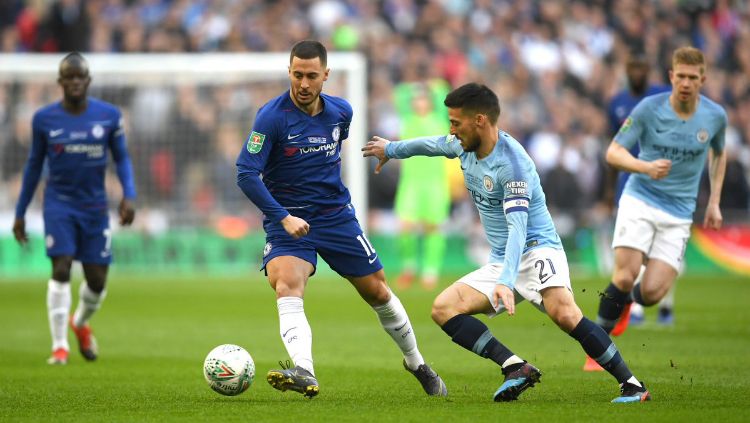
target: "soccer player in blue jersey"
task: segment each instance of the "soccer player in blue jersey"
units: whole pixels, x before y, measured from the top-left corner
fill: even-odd
[[[659,302],[670,290],[681,267],[688,239],[702,171],[708,155],[710,186],[710,195],[703,224],[706,228],[719,229],[723,223],[719,205],[726,164],[724,145],[727,116],[722,106],[699,94],[706,77],[704,56],[700,50],[689,46],[674,51],[670,73],[672,91],[647,97],[640,102],[622,125],[609,146],[606,157],[608,163],[618,169],[632,173],[626,184],[619,204],[613,240],[615,263],[612,279],[600,300],[597,323],[610,332],[630,300],[647,307]],[[640,151],[635,158],[628,150],[636,143],[640,143]],[[643,263],[645,270],[640,283],[635,282]]]
[[[363,147],[364,155],[379,158],[377,173],[390,158],[402,159],[417,155],[459,158],[464,175],[466,187],[477,208],[489,242],[492,248],[488,264],[463,277],[439,294],[433,303],[432,318],[454,342],[482,357],[491,359],[501,367],[505,380],[493,395],[494,401],[511,401],[540,380],[541,372],[514,353],[493,336],[485,324],[471,315],[482,313],[492,317],[506,311],[511,315],[515,314],[515,303],[525,299],[544,312],[563,330],[580,343],[586,353],[594,358],[620,382],[621,395],[612,402],[639,402],[649,400],[650,394],[643,384],[631,373],[611,339],[598,325],[583,316],[573,297],[566,256],[545,202],[545,196],[534,164],[517,140],[497,127],[500,108],[497,96],[487,86],[471,83],[450,92],[443,103],[449,108],[450,135],[419,138],[394,143],[376,136]]]
[[[425,362],[418,349],[415,335],[404,307],[388,287],[382,265],[374,248],[363,232],[356,218],[350,195],[341,178],[341,143],[347,139],[353,112],[347,100],[321,93],[329,73],[326,48],[318,41],[304,40],[294,45],[291,51],[289,69],[290,89],[267,103],[259,110],[247,141],[237,160],[238,184],[247,197],[264,213],[264,226],[267,236],[263,256],[263,265],[271,286],[276,292],[281,338],[295,367],[268,371],[267,380],[273,387],[282,391],[292,390],[312,398],[320,392],[313,365],[311,329],[304,311],[303,298],[308,279],[315,271],[318,254],[335,271],[350,282],[376,313],[381,324],[403,352],[405,368],[417,378],[428,395],[446,396],[447,390],[442,380]]]
[[[99,309],[106,294],[106,280],[109,266],[112,260],[108,207],[104,184],[108,152],[112,154],[123,191],[123,197],[118,208],[120,224],[128,225],[133,222],[135,211],[133,202],[136,195],[131,164],[126,146],[121,113],[114,105],[87,96],[87,90],[91,81],[87,61],[79,53],[71,53],[60,62],[58,82],[64,92],[62,101],[50,104],[37,111],[32,122],[33,137],[31,151],[24,171],[22,188],[17,205],[13,232],[16,239],[22,245],[28,241],[24,216],[39,181],[45,161],[48,169],[43,207],[46,248],[52,263],[52,278],[48,281],[47,302],[49,322],[52,338],[52,355],[47,362],[51,364],[67,364],[69,352],[67,333],[68,322],[78,340],[80,351],[86,360],[95,360],[98,354],[96,341],[88,323],[94,313]],[[80,285],[78,305],[73,315],[68,319],[71,302],[70,272],[73,260],[81,261],[86,281]]]
[[[626,68],[627,88],[621,91],[612,98],[608,106],[607,113],[611,134],[615,135],[635,106],[645,97],[670,90],[669,86],[649,83],[650,64],[644,55],[635,54],[627,59]],[[643,322],[644,318],[643,308],[639,304],[635,304],[630,308],[623,309],[623,316],[612,331],[612,335],[619,336],[626,328],[628,323],[638,324]],[[626,182],[630,176],[629,172],[619,171],[613,167],[607,167],[611,183],[607,188],[611,191],[613,198],[613,206],[617,206]],[[672,289],[659,304],[659,315],[658,322],[662,324],[671,324],[673,316],[672,312],[674,300],[674,289]],[[589,360],[587,370],[602,370],[593,360]],[[636,142],[629,150],[634,157],[638,155],[639,147]]]

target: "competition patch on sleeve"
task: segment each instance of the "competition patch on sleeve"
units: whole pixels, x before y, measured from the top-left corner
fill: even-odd
[[[506,215],[509,213],[519,211],[528,212],[529,199],[525,197],[511,197],[505,199],[503,205],[504,211]]]
[[[628,117],[623,123],[620,128],[618,132],[619,133],[625,133],[629,130],[632,125],[633,121],[632,117]]]
[[[115,136],[119,136],[123,134],[124,134],[124,118],[122,117],[120,117],[118,122],[117,127],[115,131]]]
[[[258,153],[261,149],[263,145],[265,139],[265,135],[254,131],[252,131],[248,138],[247,145],[247,149],[249,153],[254,154]]]

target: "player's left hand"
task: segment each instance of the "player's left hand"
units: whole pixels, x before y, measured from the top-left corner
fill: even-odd
[[[363,151],[363,157],[368,157],[372,156],[378,158],[379,162],[375,169],[375,174],[379,174],[383,166],[388,162],[389,158],[385,154],[385,150],[387,145],[391,141],[377,136],[373,136],[371,140],[367,142],[365,146],[360,150]]]
[[[493,301],[495,306],[499,305],[500,300],[507,311],[509,316],[514,315],[515,311],[515,297],[512,290],[505,285],[501,284],[497,284],[494,289],[493,296]]]
[[[19,245],[23,246],[28,243],[28,236],[25,229],[25,219],[21,218],[17,218],[14,222],[13,229],[13,233],[15,238]]]
[[[706,209],[705,217],[704,218],[703,227],[709,229],[718,230],[721,228],[723,220],[719,205],[715,204],[709,204]]]
[[[119,224],[125,226],[131,225],[134,220],[135,214],[135,208],[133,202],[127,199],[123,198],[119,205],[118,211],[120,219]]]

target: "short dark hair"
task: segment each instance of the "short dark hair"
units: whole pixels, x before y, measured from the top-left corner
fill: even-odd
[[[500,113],[500,106],[498,97],[492,90],[485,85],[474,83],[468,83],[454,90],[447,95],[444,101],[445,106],[449,108],[462,108],[464,113],[471,113],[486,114],[492,124],[496,124]]]
[[[65,63],[69,63],[73,65],[81,66],[88,70],[88,63],[81,53],[75,51],[66,55],[61,61],[59,66],[59,70],[61,73],[62,68]]]
[[[327,62],[327,51],[324,45],[318,41],[314,40],[305,40],[297,42],[292,48],[290,55],[290,65],[294,57],[297,57],[301,59],[310,59],[319,58],[322,65],[326,68]]]

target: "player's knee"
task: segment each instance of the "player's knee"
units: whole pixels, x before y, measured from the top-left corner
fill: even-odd
[[[431,317],[435,323],[441,326],[452,317],[457,314],[454,306],[444,295],[439,295],[434,301],[431,310]]]
[[[622,291],[627,292],[631,290],[638,275],[638,272],[634,273],[628,269],[620,269],[615,271],[612,282],[616,287]]]
[[[52,278],[57,281],[65,282],[70,280],[72,261],[72,257],[54,257],[52,264]]]
[[[277,295],[277,298],[286,297],[303,297],[304,291],[304,281],[300,281],[293,278],[282,278],[284,277],[270,281],[271,286],[275,291]]]

